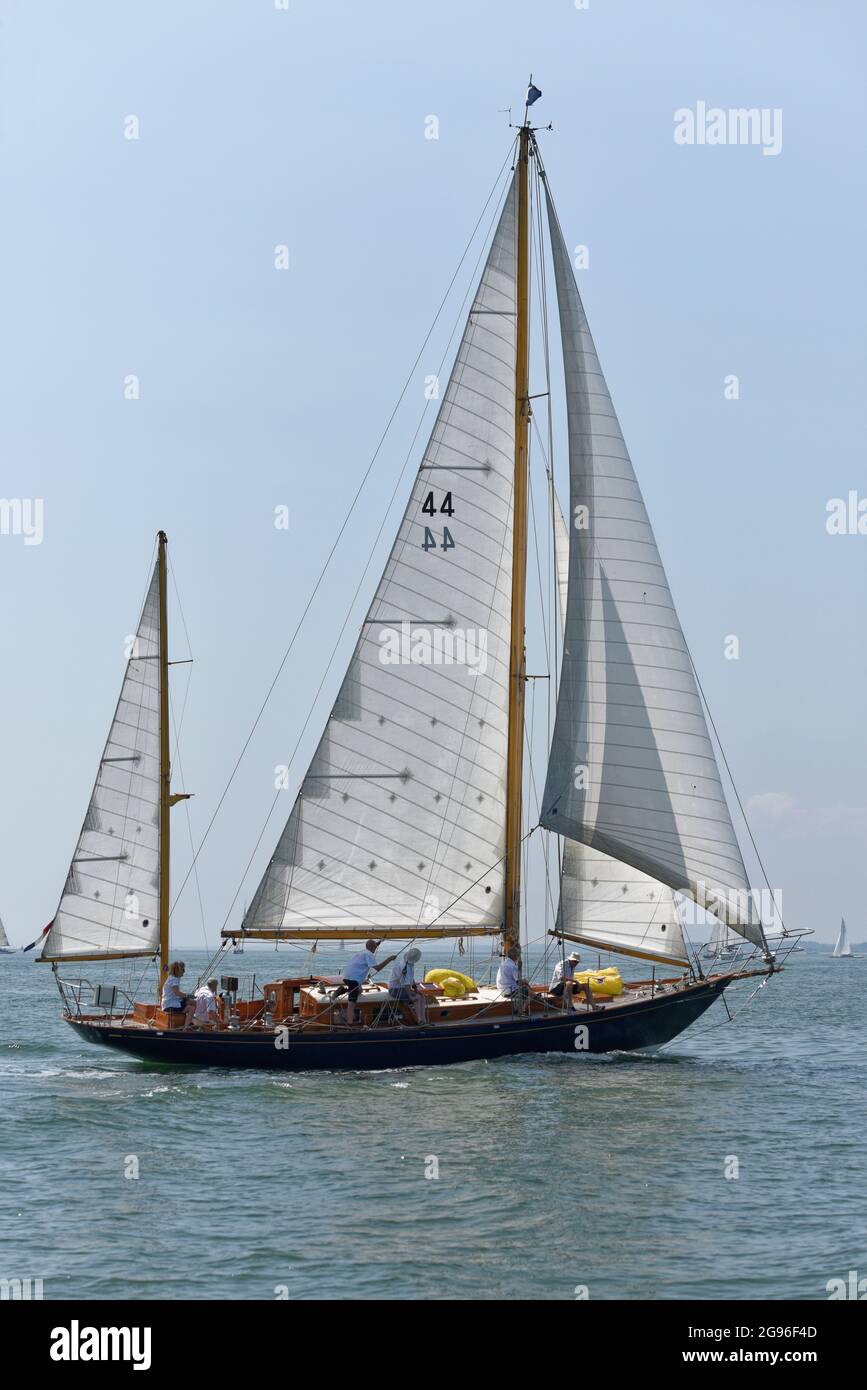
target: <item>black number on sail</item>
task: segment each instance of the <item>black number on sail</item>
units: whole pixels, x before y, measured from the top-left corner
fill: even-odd
[[[437,510],[434,498],[434,494],[431,490],[428,494],[422,506],[422,510],[426,515],[434,516]],[[447,492],[439,508],[440,513],[445,514],[451,517],[454,515],[454,509],[452,501],[452,492]]]

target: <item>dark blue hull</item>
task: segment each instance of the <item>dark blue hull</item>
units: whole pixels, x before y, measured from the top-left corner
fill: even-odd
[[[414,1027],[386,1027],[318,1033],[289,1032],[287,1047],[276,1046],[274,1034],[231,1032],[165,1032],[117,1023],[67,1018],[74,1031],[92,1043],[117,1048],[145,1061],[228,1067],[288,1070],[368,1070],[451,1064],[528,1054],[629,1051],[667,1043],[692,1024],[722,993],[733,977],[722,976],[679,991],[592,1012]]]

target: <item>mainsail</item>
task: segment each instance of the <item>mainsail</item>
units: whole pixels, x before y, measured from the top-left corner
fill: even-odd
[[[848,957],[853,955],[848,935],[848,930],[844,918],[841,918],[841,927],[832,955],[837,958],[842,957]]]
[[[559,224],[546,188],[566,381],[570,471],[570,533],[569,594],[561,680],[541,825],[608,855],[693,898],[756,944],[763,944],[762,929],[752,912],[748,878],[730,817],[687,648],[640,491],[598,359]]]
[[[639,870],[590,847],[568,838],[564,841],[558,929],[592,946],[685,966],[689,963],[676,901],[671,890]],[[561,626],[564,630],[568,597],[569,533],[551,480],[555,559]]]
[[[1,917],[0,919],[0,950],[6,950],[11,949],[7,934]]]
[[[243,919],[243,931],[252,935],[343,935],[420,930],[496,930],[502,923],[503,909],[515,413],[516,313],[516,179],[512,179],[452,370],[403,520],[331,715],[272,859]]]
[[[120,696],[66,884],[40,959],[49,960],[154,954],[159,940],[159,754],[160,732],[159,695],[159,569],[156,565],[125,671]]]

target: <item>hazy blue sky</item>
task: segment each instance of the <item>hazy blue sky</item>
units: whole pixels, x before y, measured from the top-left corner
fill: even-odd
[[[2,159],[0,497],[44,499],[43,544],[0,535],[0,724],[4,745],[0,825],[0,910],[14,939],[29,940],[54,912],[95,772],[160,525],[166,529],[195,659],[182,743],[194,834],[203,829],[508,148],[506,106],[518,111],[529,71],[545,93],[534,112],[555,126],[543,149],[567,239],[591,248],[579,282],[696,663],[787,920],[830,940],[844,911],[857,939],[866,938],[867,766],[864,731],[867,535],[827,535],[827,500],[867,491],[864,440],[865,9],[856,3],[595,0],[582,12],[570,0],[317,3],[235,0],[3,1],[0,34],[0,155]],[[420,363],[394,436],[377,464],[347,539],[200,861],[210,932],[218,930],[273,797],[273,767],[290,753],[391,493],[447,335],[440,334]],[[675,145],[673,112],[697,104],[781,108],[783,149]],[[202,942],[193,891],[178,909],[179,940]],[[309,750],[340,679],[339,667],[305,742]],[[182,870],[187,826],[178,810],[173,822]],[[273,508],[291,507],[289,534],[274,529]],[[289,245],[290,270],[274,270],[274,245]],[[126,375],[140,377],[141,400],[124,400]],[[740,400],[724,399],[726,375],[739,376]],[[123,138],[127,116],[139,117],[140,139]],[[728,634],[740,640],[739,660],[723,657]],[[439,117],[439,140],[424,139],[427,116]],[[280,825],[275,822],[255,863],[261,867]],[[398,521],[384,532],[376,574]],[[188,654],[176,621],[175,656]]]

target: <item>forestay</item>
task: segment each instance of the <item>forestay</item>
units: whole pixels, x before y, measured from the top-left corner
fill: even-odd
[[[554,208],[548,195],[548,217],[557,290],[566,383],[570,471],[570,531],[569,594],[561,680],[541,824],[634,867],[698,901],[758,945],[764,940],[749,897],[748,879],[727,806],[686,645],[640,491],[598,359]]]
[[[502,922],[511,572],[516,333],[516,208],[512,181],[416,483],[343,684],[280,841],[243,921],[244,932],[338,934],[361,930],[497,928]]]
[[[155,568],[123,679],[121,692],[66,884],[41,956],[44,960],[154,954],[159,940],[159,677],[159,574]]]

